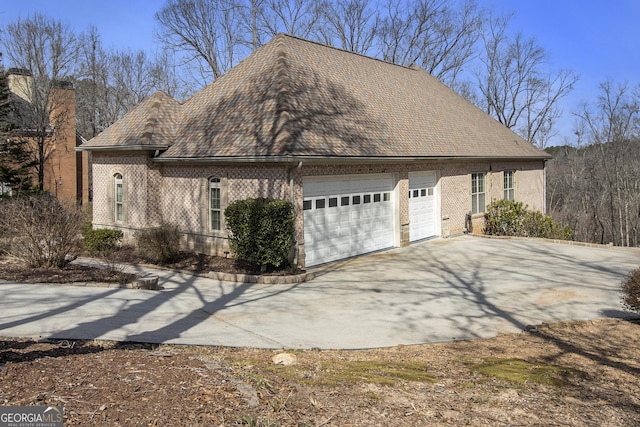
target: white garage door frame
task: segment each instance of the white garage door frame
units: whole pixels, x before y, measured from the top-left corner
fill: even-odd
[[[397,221],[398,199],[396,192],[397,174],[390,174],[371,174],[328,176],[313,176],[303,177],[303,216],[305,265],[308,267],[400,245]]]
[[[409,172],[409,191],[408,195],[410,228],[410,241],[412,242],[441,235],[441,210],[440,181],[438,171]]]

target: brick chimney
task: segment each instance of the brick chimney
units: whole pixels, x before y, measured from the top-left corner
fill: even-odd
[[[58,198],[62,200],[73,201],[78,204],[88,203],[88,164],[86,152],[76,152],[74,148],[80,144],[76,129],[75,90],[72,83],[67,81],[56,81],[53,86],[50,96],[50,122],[52,129],[53,149],[46,165],[45,180],[45,188]]]

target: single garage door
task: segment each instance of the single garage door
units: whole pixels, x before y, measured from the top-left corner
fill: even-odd
[[[437,180],[435,171],[419,172],[409,174],[409,197],[410,241],[416,241],[437,235],[437,220],[438,222],[436,191],[435,191]]]
[[[305,255],[305,266],[312,266],[394,246],[393,207],[393,178],[390,174],[378,175],[339,176],[323,177],[304,177],[303,182],[303,196]]]

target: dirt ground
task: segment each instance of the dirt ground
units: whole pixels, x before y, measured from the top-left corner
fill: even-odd
[[[639,322],[609,319],[590,322],[575,322],[542,326],[534,333],[509,334],[492,339],[357,351],[291,351],[298,363],[291,366],[274,365],[272,358],[280,352],[268,350],[136,344],[89,341],[40,341],[6,338],[0,339],[0,405],[62,405],[65,409],[65,425],[146,426],[231,425],[274,426],[442,425],[465,426],[514,425],[627,426],[640,425],[640,326]]]
[[[285,350],[159,345],[113,342],[0,338],[0,405],[62,405],[65,409],[65,426],[186,426],[195,425],[302,426],[426,425],[479,426],[509,425],[632,426],[640,424],[640,321],[604,320],[543,325],[536,330],[501,336],[491,339],[354,351],[291,351],[287,356],[296,363],[290,366],[276,365],[272,358]],[[20,268],[0,263],[0,279],[7,279]],[[29,276],[36,282],[44,281],[46,272]],[[74,272],[75,276],[86,278],[86,273]]]

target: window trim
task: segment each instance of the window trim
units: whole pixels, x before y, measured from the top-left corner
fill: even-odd
[[[114,193],[113,202],[114,213],[113,218],[116,223],[123,223],[125,218],[124,207],[124,201],[125,197],[124,190],[124,178],[122,173],[117,172],[113,176],[113,189]]]
[[[486,209],[486,174],[483,172],[472,172],[471,175],[471,214],[474,215],[484,213]],[[480,191],[479,184],[481,184],[482,189]],[[481,178],[481,181],[478,179]]]
[[[217,177],[211,177],[207,180],[208,182],[208,230],[211,232],[218,232],[222,230],[222,200],[221,179]],[[217,224],[214,227],[214,219],[216,215],[213,214],[217,212]],[[217,190],[217,198],[213,197],[214,190]],[[217,207],[214,206],[214,201],[217,201]]]
[[[515,177],[516,173],[512,170],[508,170],[503,172],[503,199],[511,201],[515,201]],[[510,183],[507,182],[508,180],[507,176],[510,176]],[[510,188],[506,185],[510,184]]]
[[[199,176],[199,195],[198,199],[199,213],[199,233],[204,236],[219,237],[224,238],[228,236],[228,231],[226,228],[226,221],[224,215],[224,211],[228,204],[228,191],[229,179],[217,171],[219,173],[212,173],[205,175]],[[219,185],[220,189],[219,195],[220,199],[220,230],[215,230],[211,228],[211,203],[210,199],[211,195],[210,184],[210,179],[220,179]]]

